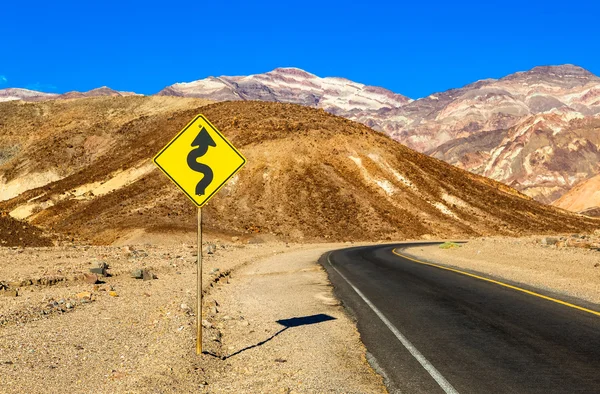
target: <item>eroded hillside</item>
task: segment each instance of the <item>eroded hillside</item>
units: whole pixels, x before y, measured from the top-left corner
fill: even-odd
[[[195,207],[151,164],[151,159],[196,113],[202,113],[230,139],[248,159],[248,165],[204,208],[205,228],[215,233],[296,240],[364,240],[441,237],[548,232],[577,232],[599,228],[600,222],[540,204],[504,185],[453,167],[441,161],[416,152],[361,124],[329,114],[324,111],[291,104],[256,102],[228,102],[205,105],[201,100],[161,97],[112,97],[37,103],[0,103],[1,140],[3,148],[0,173],[3,180],[1,209],[50,231],[100,243],[110,243],[135,231],[195,231]]]

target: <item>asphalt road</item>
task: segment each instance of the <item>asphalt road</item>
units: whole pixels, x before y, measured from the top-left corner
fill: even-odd
[[[355,316],[361,337],[387,383],[390,392],[419,393],[600,393],[600,316],[494,283],[409,260],[393,253],[393,245],[346,248],[323,256],[321,262],[328,272],[337,295]],[[399,252],[409,245],[397,245]]]

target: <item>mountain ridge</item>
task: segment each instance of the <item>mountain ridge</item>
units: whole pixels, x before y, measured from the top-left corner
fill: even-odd
[[[299,104],[316,108],[365,124],[420,152],[427,152],[442,160],[476,173],[488,176],[515,187],[540,201],[549,203],[559,198],[574,186],[600,172],[596,165],[599,155],[600,143],[595,136],[595,129],[585,132],[575,130],[577,123],[585,121],[591,123],[600,118],[600,78],[582,67],[568,64],[555,66],[539,66],[495,79],[489,78],[415,100],[410,99],[381,87],[369,86],[338,77],[320,77],[295,67],[283,67],[262,74],[210,77],[190,82],[177,83],[166,87],[155,95],[162,96],[193,97],[219,101],[257,100]],[[85,93],[71,92],[60,95],[35,96],[30,91],[25,99],[31,101],[104,95],[110,96],[127,95],[108,88],[100,88]],[[11,95],[0,90],[0,99]],[[548,148],[542,149],[541,144],[546,144]]]
[[[203,113],[247,157],[247,164],[204,209],[206,231],[227,235],[274,239],[335,241],[449,237],[592,231],[600,222],[542,204],[501,183],[476,175],[412,150],[364,125],[317,109],[294,104],[250,101],[208,103],[200,99],[157,96],[143,97],[131,96],[45,101],[23,105],[11,102],[0,104],[0,122],[6,126],[0,130],[0,211],[62,237],[78,239],[98,244],[110,244],[135,232],[194,232],[196,225],[195,208],[152,163],[152,157],[196,114]],[[13,187],[14,181],[30,186],[18,190]]]

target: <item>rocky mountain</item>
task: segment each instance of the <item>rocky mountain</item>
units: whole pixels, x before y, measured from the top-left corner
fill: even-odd
[[[566,193],[575,185],[600,172],[600,117],[588,116],[569,108],[562,107],[541,114],[529,115],[516,125],[507,129],[477,133],[448,142],[427,153],[459,167],[494,179],[509,185],[540,201],[550,203]]]
[[[244,77],[213,77],[198,81],[173,85],[161,91],[159,95],[168,95],[202,97],[218,101],[227,100],[259,100],[289,102],[321,108],[367,125],[418,151],[425,152],[460,167],[510,185],[541,201],[550,202],[558,198],[576,184],[598,173],[599,143],[597,129],[593,124],[600,113],[600,78],[580,67],[570,65],[537,67],[498,79],[481,80],[459,89],[453,89],[413,101],[380,88],[367,87],[339,78],[321,78],[297,69],[277,69],[272,72]]]
[[[195,208],[151,162],[151,158],[197,113],[205,114],[248,159],[247,165],[203,208],[206,230],[218,234],[296,240],[366,240],[472,236],[479,235],[584,232],[600,227],[600,221],[541,204],[503,184],[471,173],[412,150],[361,124],[329,114],[322,110],[291,104],[239,101],[208,104],[204,100],[155,96],[151,97],[101,97],[78,100],[58,100],[24,104],[20,102],[0,103],[0,211],[51,233],[106,245],[139,232],[195,232]]]
[[[59,94],[49,93],[45,93],[37,91],[19,88],[8,88],[4,89],[0,89],[0,102],[7,101],[23,100],[24,101],[39,101],[51,99],[56,98]]]
[[[85,92],[73,91],[61,94],[55,98],[58,99],[71,99],[76,98],[99,97],[106,96],[117,97],[137,95],[136,93],[130,92],[117,91],[108,87],[104,86]]]
[[[365,85],[341,78],[322,78],[296,68],[281,68],[262,74],[232,77],[212,77],[187,83],[178,83],[159,91],[158,96],[169,96],[203,98],[215,101],[244,101],[257,100],[299,104],[322,109],[369,126],[418,151],[427,153],[466,170],[489,177],[509,185],[540,201],[549,203],[559,198],[575,185],[599,173],[600,143],[600,78],[580,67],[570,65],[537,67],[498,79],[481,80],[463,87],[434,94],[414,101],[385,89]],[[71,92],[59,95],[15,89],[0,90],[0,101],[21,99],[27,101],[105,96],[124,96],[133,94],[104,87],[87,92]]]
[[[312,107],[322,108],[331,113],[349,117],[354,113],[361,111],[372,111],[384,108],[392,108],[399,107],[411,101],[406,97],[382,88],[364,85],[342,78],[328,77],[322,78],[297,68],[279,68],[270,72],[254,75],[230,77],[226,76],[214,77],[187,83],[178,83],[161,90],[157,95],[192,97],[205,98],[216,101],[257,100],[299,104]]]
[[[505,130],[520,123],[526,117],[558,109],[566,109],[580,113],[585,116],[600,113],[600,78],[580,67],[570,65],[537,67],[529,71],[516,73],[497,80],[493,79],[481,80],[459,89],[453,89],[416,100],[399,108],[383,109],[374,114],[368,113],[356,114],[356,120],[366,124],[371,124],[374,128],[385,132],[393,138],[420,151],[428,151],[436,148],[446,142],[486,131]]]
[[[32,90],[17,88],[0,89],[0,102],[5,101],[14,101],[18,100],[27,101],[32,101],[57,100],[62,99],[85,98],[89,97],[112,96],[114,97],[136,95],[136,93],[130,92],[123,92],[114,90],[105,86],[103,87],[84,92],[73,91],[61,94],[51,93],[46,93]]]

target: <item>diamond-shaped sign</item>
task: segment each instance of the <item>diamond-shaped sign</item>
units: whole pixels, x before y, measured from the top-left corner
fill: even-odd
[[[203,115],[198,115],[154,157],[155,164],[199,207],[203,206],[247,161],[237,150]]]

